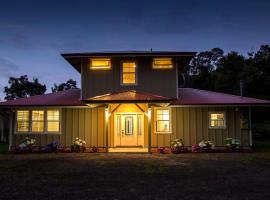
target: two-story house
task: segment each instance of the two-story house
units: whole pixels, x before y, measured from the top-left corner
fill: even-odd
[[[194,52],[129,51],[123,52],[68,53],[62,55],[81,75],[81,89],[77,89],[19,99],[0,103],[0,109],[10,113],[9,141],[10,149],[18,144],[27,136],[35,139],[41,147],[53,141],[59,141],[61,145],[68,147],[72,145],[73,140],[77,137],[86,141],[88,147],[94,147],[107,152],[151,152],[160,146],[169,146],[175,138],[183,139],[186,146],[190,146],[203,140],[210,140],[218,147],[225,147],[224,139],[228,137],[240,139],[242,147],[250,147],[252,143],[250,108],[252,106],[269,104],[269,101],[195,89],[189,88],[178,88],[178,74],[196,53]]]

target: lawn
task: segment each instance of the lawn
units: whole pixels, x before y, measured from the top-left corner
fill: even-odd
[[[270,187],[269,183],[270,171],[270,153],[220,153],[198,154],[191,153],[175,155],[169,154],[133,154],[111,153],[112,154],[98,153],[94,154],[88,153],[53,153],[51,154],[0,154],[0,183],[1,199],[107,199],[270,199]]]

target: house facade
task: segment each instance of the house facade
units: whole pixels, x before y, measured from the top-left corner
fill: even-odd
[[[175,139],[183,139],[186,146],[190,146],[203,140],[210,140],[218,147],[222,149],[225,145],[224,140],[229,137],[239,139],[242,147],[248,148],[252,145],[251,116],[250,107],[255,106],[268,105],[269,101],[220,93],[189,88],[178,88],[178,75],[194,56],[196,52],[138,52],[123,52],[72,53],[62,55],[64,59],[81,74],[81,89],[77,89],[19,99],[0,103],[1,112],[9,113],[9,141],[10,149],[17,145],[27,136],[36,139],[38,145],[43,146],[53,141],[59,141],[62,146],[70,147],[76,137],[86,141],[86,147],[97,147],[100,151],[109,152],[152,152],[161,146],[170,147],[171,142]]]

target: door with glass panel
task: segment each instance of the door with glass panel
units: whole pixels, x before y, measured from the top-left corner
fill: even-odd
[[[114,146],[117,147],[143,147],[143,141],[144,143],[143,134],[143,115],[141,114],[116,114],[115,117],[115,137]]]

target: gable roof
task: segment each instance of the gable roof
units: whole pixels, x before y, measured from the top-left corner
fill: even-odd
[[[93,52],[73,53],[66,53],[60,54],[79,72],[81,72],[81,58],[100,57],[142,57],[161,56],[178,57],[182,57],[187,58],[187,64],[191,58],[196,54],[196,52],[190,51],[191,52],[183,51],[104,51],[102,52]]]
[[[179,99],[175,100],[165,97],[157,95],[133,90],[123,91],[107,94],[86,99],[81,101],[80,96],[80,89],[75,89],[53,93],[33,96],[32,97],[24,98],[2,102],[0,102],[0,107],[31,107],[38,106],[36,107],[49,106],[86,106],[87,103],[123,103],[127,102],[131,103],[148,102],[171,102],[171,106],[184,105],[270,105],[270,101],[252,98],[244,97],[222,93],[209,91],[190,88],[178,88],[179,95]]]
[[[129,90],[125,91],[119,91],[121,92],[110,93],[82,100],[83,102],[88,103],[116,103],[135,102],[170,102],[172,99],[165,97],[153,94],[142,92],[137,91],[133,90]]]
[[[6,107],[33,106],[86,106],[80,100],[80,89],[70,89],[72,90],[63,91],[52,93],[40,95],[33,96],[25,98],[15,99],[17,100],[11,100],[4,102],[0,102],[0,107]]]
[[[189,88],[179,88],[178,90],[178,94],[179,98],[171,103],[171,105],[263,105],[270,104],[270,101],[252,98],[247,97],[243,97],[224,93],[208,91],[204,90]]]

